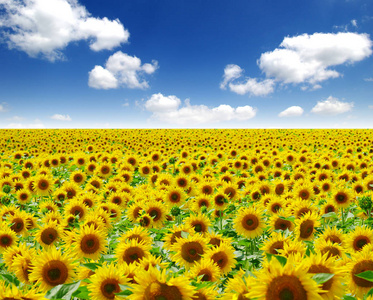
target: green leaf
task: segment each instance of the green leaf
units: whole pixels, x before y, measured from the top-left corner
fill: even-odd
[[[87,286],[80,286],[73,294],[72,296],[75,297],[86,300],[89,300],[90,298],[89,292],[87,288]]]
[[[102,266],[100,264],[96,263],[86,263],[82,265],[92,271],[95,271],[98,267]]]
[[[367,271],[357,274],[354,275],[360,278],[364,279],[368,281],[373,282],[373,271]]]
[[[46,293],[45,298],[52,299],[61,299],[70,300],[74,292],[79,288],[81,281],[78,281],[78,282],[67,284],[58,285],[56,286]]]
[[[326,282],[332,278],[333,276],[334,278],[334,274],[328,273],[317,273],[319,274],[315,274],[312,278],[316,281],[317,284],[322,284]]]
[[[373,288],[371,289],[370,289],[366,296],[369,297],[369,296],[373,296]]]
[[[280,262],[282,266],[285,266],[287,262],[287,258],[282,256],[275,255],[276,259]]]
[[[322,215],[322,218],[332,218],[330,217],[334,218],[337,218],[338,217],[336,213],[335,212],[332,212]]]
[[[345,295],[343,298],[343,300],[356,300],[356,298],[351,296]]]

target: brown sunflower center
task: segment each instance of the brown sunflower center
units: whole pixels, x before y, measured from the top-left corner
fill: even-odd
[[[310,194],[307,190],[301,190],[299,194],[300,198],[304,199],[302,200],[307,200],[309,198]]]
[[[255,230],[259,225],[259,220],[256,216],[252,214],[245,215],[241,223],[243,227],[243,228],[249,231]]]
[[[130,264],[141,260],[145,255],[144,250],[139,247],[135,246],[133,247],[129,247],[129,248],[125,250],[125,252],[123,256],[123,260],[128,264]]]
[[[220,251],[212,255],[211,259],[222,269],[223,269],[227,266],[228,262],[228,257],[226,253],[222,251]]]
[[[206,225],[202,222],[197,220],[197,221],[192,222],[191,224],[195,231],[196,232],[206,232],[207,230]]]
[[[306,300],[308,299],[306,291],[302,284],[298,278],[292,275],[283,275],[274,278],[268,286],[266,294],[266,299],[269,300]]]
[[[24,228],[25,225],[23,220],[20,218],[14,218],[12,221],[13,225],[11,227],[12,230],[17,233],[21,232]]]
[[[151,208],[148,212],[151,217],[152,217],[155,222],[159,220],[160,219],[162,214],[159,208]]]
[[[49,186],[49,182],[47,180],[43,179],[41,179],[38,183],[38,188],[41,190],[47,190]]]
[[[291,221],[287,220],[284,220],[280,218],[278,218],[275,222],[275,226],[274,224],[275,230],[284,230],[289,229],[290,231],[291,227]]]
[[[183,297],[179,289],[175,286],[169,286],[165,283],[153,282],[145,289],[145,295],[144,299],[151,300],[182,300]]]
[[[70,213],[76,216],[80,216],[78,217],[81,218],[84,216],[84,211],[82,207],[78,206],[75,206],[71,208]]]
[[[283,184],[278,184],[275,189],[275,193],[278,195],[279,195],[283,194],[285,187]]]
[[[279,251],[277,250],[283,250],[284,248],[284,242],[282,241],[277,241],[275,242],[271,245],[269,249],[269,253],[275,255],[279,254]]]
[[[328,246],[326,247],[322,249],[321,248],[321,253],[324,255],[326,252],[327,254],[328,259],[330,257],[335,256],[339,257],[341,254],[338,248],[332,246]]]
[[[217,195],[214,200],[216,205],[219,206],[223,206],[225,203],[225,197],[222,195]]]
[[[224,192],[227,196],[228,194],[228,198],[231,199],[236,195],[236,190],[234,189],[235,188],[229,187],[225,189]]]
[[[170,199],[171,197],[171,202],[177,203],[178,201],[179,203],[180,197],[180,196],[177,192],[173,192],[175,193],[172,193]]]
[[[362,287],[373,287],[373,282],[360,278],[354,275],[367,271],[373,271],[373,261],[371,260],[363,260],[355,265],[352,271],[353,276],[353,280],[357,286]]]
[[[316,264],[312,265],[311,266],[308,271],[308,273],[316,273],[314,274],[321,273],[332,273],[330,269],[327,267],[323,265],[317,264],[319,265],[314,265]],[[332,286],[333,282],[333,278],[332,278],[322,284],[322,290],[330,290]]]
[[[61,261],[57,260],[53,260],[48,262],[48,263],[44,265],[42,273],[43,280],[49,285],[54,286],[65,283],[68,277],[68,269],[66,265]]]
[[[188,242],[184,244],[181,248],[181,255],[184,260],[190,263],[194,263],[195,261],[199,261],[204,253],[202,245],[198,242],[194,241],[190,242]]]
[[[0,246],[3,247],[7,247],[11,245],[13,240],[11,236],[7,234],[3,234],[0,238]]]
[[[99,249],[100,245],[99,239],[98,239],[96,235],[92,234],[86,234],[82,239],[80,243],[80,247],[81,251],[87,254],[91,254],[96,252]]]
[[[326,241],[330,241],[334,243],[340,244],[342,242],[340,238],[338,236],[334,235],[328,235],[330,236],[326,237]]]
[[[360,235],[354,239],[353,246],[355,250],[355,251],[359,251],[366,245],[370,243],[369,237]]]
[[[46,228],[41,234],[41,240],[44,244],[49,245],[50,245],[57,239],[58,235],[58,233],[56,229],[52,228]]]
[[[345,193],[341,192],[340,192],[336,194],[335,199],[339,204],[342,204],[347,202],[347,197]]]
[[[105,279],[101,284],[100,289],[103,296],[110,299],[114,299],[115,297],[115,293],[121,292],[120,291],[120,289],[118,280],[111,278],[107,278],[109,279]]]
[[[101,168],[101,173],[105,175],[109,173],[110,172],[110,168],[105,166]]]
[[[203,270],[200,270],[197,276],[198,278],[198,276],[202,276],[201,282],[202,281],[211,281],[212,279],[212,274],[210,270],[206,269],[201,269]]]
[[[309,238],[313,233],[314,229],[314,222],[311,220],[305,220],[305,221],[301,223],[300,228],[300,238],[305,239]]]

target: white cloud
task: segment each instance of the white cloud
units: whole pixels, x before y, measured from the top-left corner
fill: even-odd
[[[329,96],[326,100],[322,101],[318,101],[316,105],[312,108],[311,112],[314,113],[321,115],[335,115],[351,111],[354,106],[354,104],[352,101],[351,103],[339,101],[338,99],[331,96]]]
[[[226,85],[230,82],[237,78],[241,77],[242,73],[243,73],[243,69],[241,69],[238,65],[232,64],[230,64],[226,66],[224,70],[223,80],[220,85],[221,90],[222,89],[226,89]]]
[[[357,28],[358,27],[357,24],[357,20],[356,21],[355,19],[351,20],[352,27],[353,26]]]
[[[299,106],[292,106],[279,113],[278,117],[290,117],[301,116],[303,114],[304,110]]]
[[[64,121],[72,121],[71,117],[69,115],[55,114],[52,117],[51,115],[51,119],[55,120]]]
[[[368,107],[369,109],[373,109],[373,105],[369,105]]]
[[[229,105],[223,104],[217,107],[210,108],[205,105],[191,105],[189,99],[185,99],[184,106],[180,107],[181,103],[180,99],[173,95],[165,96],[160,93],[154,94],[146,101],[144,106],[146,110],[152,112],[152,118],[156,119],[163,122],[181,125],[193,126],[197,124],[201,124],[234,120],[243,121],[255,117],[257,109],[250,106],[245,106],[234,108]]]
[[[121,86],[127,87],[133,89],[135,88],[144,89],[149,87],[148,82],[143,79],[142,77],[144,73],[151,74],[155,72],[158,67],[158,62],[153,59],[152,64],[148,63],[141,65],[141,60],[135,56],[131,56],[125,53],[118,51],[109,57],[105,65],[105,68],[101,66],[95,66],[94,69],[89,72],[89,78],[88,85],[93,88],[100,89],[106,89],[117,88]]]
[[[111,50],[128,41],[129,33],[123,26],[119,20],[110,20],[105,17],[103,19],[92,17],[85,7],[80,5],[77,0],[8,0],[6,1],[0,1],[0,8],[3,8],[5,12],[0,18],[0,26],[9,28],[4,34],[10,48],[15,48],[25,52],[32,57],[36,57],[41,55],[52,61],[63,58],[62,50],[70,43],[76,41],[85,40],[89,41],[91,50],[98,51],[105,49]]]
[[[22,123],[11,123],[6,126],[6,128],[13,129],[40,129],[45,128],[45,125],[38,119],[36,119],[31,123],[26,124]]]
[[[370,78],[365,78],[364,81],[371,82],[373,82],[373,78],[372,77]]]
[[[286,37],[280,45],[280,47],[270,52],[263,53],[258,61],[259,67],[267,76],[284,83],[302,83],[306,82],[313,85],[324,80],[341,76],[338,72],[328,68],[333,66],[360,61],[372,54],[372,42],[367,34],[361,34],[346,32],[341,32],[337,33],[315,33],[312,35],[305,34],[293,37]]]
[[[24,118],[19,116],[14,116],[10,118],[7,118],[7,120],[12,121],[17,121],[18,122],[24,120]]]

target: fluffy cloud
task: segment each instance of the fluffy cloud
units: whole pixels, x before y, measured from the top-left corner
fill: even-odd
[[[6,126],[6,128],[13,129],[40,129],[45,128],[45,125],[38,119],[36,119],[31,123],[26,124],[22,123],[11,123]]]
[[[299,106],[291,106],[283,111],[277,116],[282,117],[290,117],[301,116],[303,114],[304,110]]]
[[[110,50],[129,40],[129,33],[123,26],[119,20],[110,20],[105,17],[103,19],[92,17],[85,7],[80,5],[77,0],[8,0],[6,1],[0,1],[0,8],[3,8],[5,12],[0,18],[0,26],[8,28],[5,34],[5,38],[10,48],[15,48],[25,52],[31,57],[35,57],[41,55],[52,61],[63,58],[62,50],[71,42],[82,40],[88,40],[90,47],[93,51],[99,51],[105,49]]]
[[[72,121],[71,117],[69,115],[55,114],[52,117],[51,115],[51,119],[62,121]]]
[[[322,101],[318,101],[316,105],[312,108],[311,112],[314,113],[321,115],[335,115],[351,111],[354,105],[351,101],[351,103],[339,101],[338,99],[331,96],[329,96],[326,100]]]
[[[315,33],[311,35],[305,34],[297,36],[284,38],[279,48],[262,54],[257,62],[260,69],[265,75],[267,79],[261,81],[255,78],[249,78],[242,82],[234,81],[242,76],[243,71],[238,65],[227,65],[224,71],[223,80],[220,85],[223,90],[228,84],[231,91],[240,94],[250,93],[254,95],[261,96],[271,93],[274,89],[275,83],[288,84],[302,84],[302,90],[313,90],[321,88],[320,82],[324,81],[331,78],[336,78],[342,75],[331,67],[345,64],[351,64],[362,60],[368,57],[372,54],[372,42],[367,34],[361,34],[349,32],[341,32],[337,33]]]
[[[179,125],[191,125],[224,121],[236,120],[243,121],[255,117],[257,110],[250,106],[245,106],[234,108],[229,105],[221,105],[217,107],[211,108],[205,105],[191,105],[189,99],[185,100],[184,106],[181,107],[181,100],[175,96],[171,95],[169,96],[165,96],[160,93],[154,94],[146,101],[144,106],[146,110],[152,112],[152,117],[163,122],[171,123]]]
[[[152,64],[148,63],[141,65],[141,60],[135,56],[130,56],[127,54],[119,51],[110,56],[105,65],[105,68],[101,66],[95,66],[94,69],[89,72],[89,78],[88,85],[93,88],[100,89],[109,89],[116,88],[123,86],[133,89],[137,88],[144,89],[149,87],[148,82],[142,79],[143,74],[151,74],[155,72],[158,67],[158,62],[153,59]]]
[[[4,102],[0,104],[0,112],[7,112],[8,110],[8,104],[5,102]]]
[[[280,45],[280,47],[270,52],[263,53],[258,61],[259,68],[268,76],[284,83],[300,83],[307,82],[313,84],[332,78],[340,77],[340,73],[328,67],[360,61],[366,58],[372,54],[372,42],[367,34],[361,34],[345,32],[334,33],[315,33],[312,35],[305,34],[293,37],[286,37]]]

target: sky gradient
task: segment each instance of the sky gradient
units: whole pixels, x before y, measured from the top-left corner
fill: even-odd
[[[0,128],[373,128],[373,57],[372,53],[373,5],[371,0],[257,1],[246,0],[228,1],[182,1],[54,0],[0,0]]]

